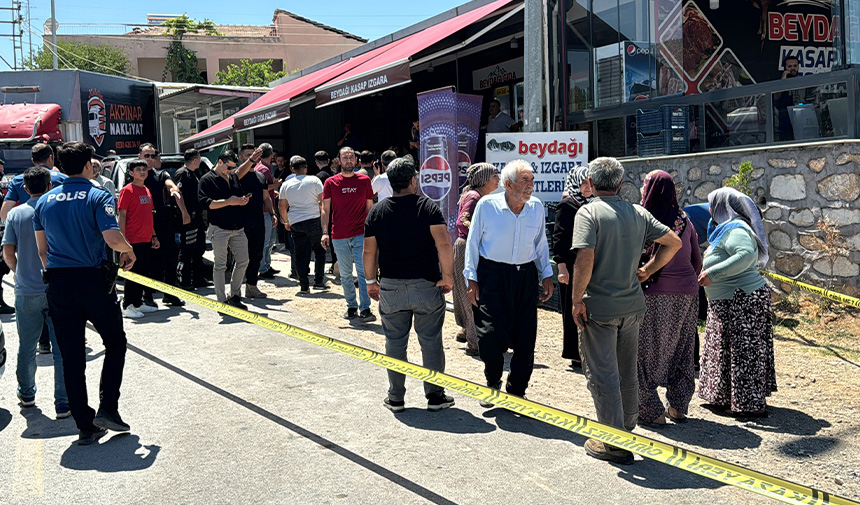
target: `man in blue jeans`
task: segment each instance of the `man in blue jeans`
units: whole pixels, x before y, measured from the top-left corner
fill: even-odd
[[[365,224],[364,253],[365,274],[369,296],[380,302],[380,313],[386,341],[386,355],[406,361],[408,337],[413,324],[419,340],[424,367],[444,373],[445,361],[442,337],[445,308],[444,294],[450,292],[453,286],[453,247],[444,216],[437,204],[428,198],[417,194],[418,185],[417,172],[412,161],[401,158],[390,163],[387,173],[394,195],[382,201],[371,210]],[[383,405],[394,413],[404,411],[405,375],[388,370],[389,390]],[[428,410],[437,411],[454,405],[453,398],[446,395],[442,387],[424,382],[424,387]],[[377,284],[377,263],[381,272],[381,278]]]
[[[373,193],[370,177],[354,172],[357,160],[354,150],[349,147],[342,147],[339,155],[342,171],[326,180],[323,191],[323,209],[321,217],[323,232],[321,242],[324,248],[331,244],[337,256],[342,286],[348,309],[343,318],[350,320],[358,319],[362,322],[371,322],[377,320],[370,309],[370,301],[365,280],[363,260],[364,238],[364,223],[373,204]],[[353,278],[353,264],[358,272],[359,302],[357,304]],[[328,229],[329,214],[332,218],[331,236]]]
[[[47,324],[53,351],[54,367],[54,391],[56,418],[61,419],[71,415],[63,374],[63,362],[51,319],[48,314],[47,287],[42,281],[41,273],[42,265],[39,255],[33,224],[34,207],[40,196],[51,189],[51,172],[43,167],[35,166],[24,172],[24,188],[31,197],[26,203],[14,208],[9,212],[2,242],[5,262],[15,274],[15,304],[19,341],[17,369],[18,388],[17,395],[23,408],[35,406],[36,383],[35,379],[37,367],[35,353],[43,325]]]

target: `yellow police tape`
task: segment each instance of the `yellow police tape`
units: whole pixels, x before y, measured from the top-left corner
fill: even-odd
[[[761,273],[779,282],[791,285],[805,291],[810,292],[829,299],[848,305],[856,307],[860,307],[860,299],[822,288],[811,285],[777,274],[762,270]]]
[[[443,373],[389,357],[383,354],[240,309],[130,272],[120,271],[121,277],[262,327],[324,347],[476,399],[484,400],[495,405],[586,437],[593,438],[665,464],[789,504],[827,505],[860,505],[860,503],[795,483],[712,458],[695,452],[599,423],[585,418]]]

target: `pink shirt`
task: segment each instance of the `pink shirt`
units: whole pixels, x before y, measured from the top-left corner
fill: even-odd
[[[458,238],[467,239],[469,232],[469,228],[462,221],[471,221],[476,206],[481,197],[480,193],[475,190],[470,190],[462,197],[459,206],[457,223],[458,233]]]
[[[264,164],[265,163],[259,162],[254,168],[254,170],[262,174],[266,181],[267,185],[272,185],[275,181],[273,175],[269,167]],[[270,198],[274,206],[277,210],[276,196],[274,190],[268,190]],[[265,205],[263,205],[263,213],[266,213]]]

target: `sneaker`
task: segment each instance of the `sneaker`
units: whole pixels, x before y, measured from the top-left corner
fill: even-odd
[[[309,287],[305,286],[306,287],[301,287],[298,293],[298,295],[303,295],[301,296],[309,295],[311,292]]]
[[[237,295],[234,295],[227,300],[227,304],[232,306],[243,310],[247,310],[248,308],[246,305],[241,302],[241,298]]]
[[[143,304],[153,307],[158,308],[158,307],[151,294],[149,295],[145,295],[143,300]]]
[[[37,349],[37,354],[51,354],[51,347],[50,343],[39,343]]]
[[[398,413],[405,410],[405,401],[398,401],[392,400],[387,396],[383,401],[384,406],[394,413]]]
[[[8,305],[4,302],[0,302],[0,314],[12,314],[16,313],[14,307]]]
[[[79,438],[77,444],[83,446],[91,445],[108,432],[104,429],[100,428],[96,428],[93,430],[79,430]]]
[[[17,397],[19,400],[19,405],[24,408],[27,408],[35,406],[35,396],[23,396],[19,393],[17,393]]]
[[[126,432],[130,430],[129,425],[124,422],[117,411],[106,411],[100,408],[97,413],[93,421],[93,423],[96,427],[119,432]]]
[[[151,306],[144,304],[142,304],[138,307],[134,307],[137,311],[143,314],[157,312],[159,309],[156,307]]]
[[[288,277],[291,279],[295,280],[299,280],[297,273],[293,272],[291,272]]]
[[[276,275],[270,271],[272,270],[269,270],[265,272],[260,274],[259,275],[258,277],[262,279],[273,279]]]
[[[427,408],[431,411],[438,411],[453,406],[455,402],[453,397],[447,395],[443,392],[439,392],[428,397],[428,403]]]
[[[269,268],[265,273],[270,273],[273,275],[280,273],[280,270],[270,267]]]
[[[597,459],[625,465],[630,465],[634,463],[634,459],[633,454],[629,451],[609,446],[600,441],[593,439],[589,439],[584,444],[585,450],[588,455]]]
[[[185,305],[185,302],[179,298],[173,295],[166,294],[163,298],[163,302],[165,305],[177,307],[181,307]]]
[[[344,319],[346,319],[350,320],[355,319],[359,317],[358,309],[356,308],[350,307],[344,315]]]
[[[313,288],[319,290],[328,290],[331,288],[330,287],[327,283],[323,282],[321,283],[315,283],[313,284]]]
[[[262,292],[256,285],[246,284],[245,295],[249,298],[265,299],[267,297],[266,293]]]
[[[359,316],[359,320],[364,323],[373,322],[377,320],[376,316],[372,313],[370,309],[365,309],[360,312]]]
[[[139,310],[131,305],[121,310],[124,317],[131,319],[136,319],[144,317],[144,314]]]
[[[68,404],[62,403],[55,406],[56,416],[57,420],[68,418],[71,414],[70,408]]]

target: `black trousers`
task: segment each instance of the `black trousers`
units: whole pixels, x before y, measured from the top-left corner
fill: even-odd
[[[251,225],[244,228],[248,243],[249,264],[248,264],[245,275],[247,284],[256,285],[258,281],[260,264],[262,260],[265,242],[265,230],[262,224],[262,217],[258,216],[256,225]]]
[[[195,216],[189,225],[183,225],[180,230],[180,236],[179,259],[177,267],[178,277],[179,284],[187,287],[195,283],[199,283],[205,280],[203,257],[205,250],[205,228],[201,217]]]
[[[115,291],[108,293],[105,283],[105,275],[103,269],[89,268],[62,268],[50,270],[50,279],[47,289],[48,304],[64,366],[64,378],[72,414],[79,430],[95,430],[92,422],[96,412],[89,406],[85,374],[86,363],[85,334],[87,321],[91,322],[101,337],[105,348],[103,365],[99,387],[100,408],[110,411],[117,411],[126,352],[126,339],[119,305]]]
[[[131,244],[133,249],[136,259],[131,269],[133,273],[148,277],[152,277],[152,264],[153,250],[150,242]],[[125,308],[131,305],[136,307],[140,307],[143,301],[144,286],[126,279],[124,287],[124,293],[122,307]]]
[[[563,343],[562,358],[572,360],[581,361],[579,350],[578,333],[578,329],[575,324],[572,313],[572,285],[559,283],[559,297],[562,314],[563,324]],[[572,273],[574,265],[570,265],[568,270]]]
[[[485,377],[489,386],[496,387],[501,381],[505,363],[504,354],[509,349],[513,349],[506,389],[508,393],[520,396],[525,394],[533,370],[537,325],[538,279],[537,268],[533,262],[518,266],[496,262],[480,257],[477,272],[479,291],[478,307],[472,306],[479,344],[479,352],[484,365]]]
[[[326,256],[325,249],[321,246],[322,228],[319,219],[312,219],[291,224],[291,234],[295,248],[295,269],[299,278],[301,288],[306,290],[309,286],[309,263],[313,252],[315,265],[314,284],[323,284],[325,280],[324,276]]]
[[[162,215],[156,212],[154,224],[155,234],[159,241],[160,245],[159,249],[153,250],[151,274],[152,278],[156,280],[162,281],[173,286],[177,286],[177,274],[178,250],[176,243],[175,229],[170,220],[165,214],[168,211],[163,211]]]

